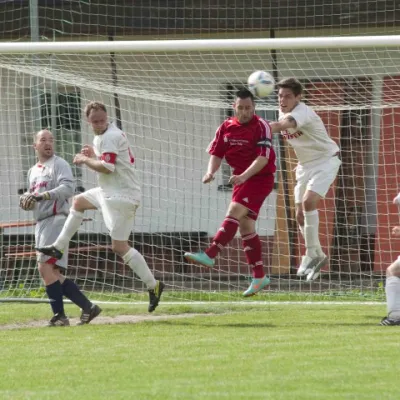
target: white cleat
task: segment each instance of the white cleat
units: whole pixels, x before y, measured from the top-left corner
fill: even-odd
[[[301,277],[304,276],[308,275],[312,270],[313,265],[314,267],[314,261],[316,260],[306,255],[304,255],[303,257],[302,255],[302,260],[299,267],[297,271],[297,276]]]
[[[311,271],[307,275],[306,281],[308,282],[316,280],[319,277],[321,268],[325,266],[326,265],[328,261],[328,257],[325,255],[323,255],[313,259],[314,263]]]

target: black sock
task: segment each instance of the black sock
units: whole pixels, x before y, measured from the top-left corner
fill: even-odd
[[[62,290],[63,294],[75,304],[82,309],[82,310],[87,311],[91,308],[92,304],[89,300],[82,292],[76,284],[71,280],[66,278],[63,283],[62,286]]]
[[[61,285],[60,281],[57,280],[57,281],[51,284],[46,286],[46,292],[50,300],[50,303],[54,314],[56,314],[65,315],[64,310],[63,298],[63,294]]]

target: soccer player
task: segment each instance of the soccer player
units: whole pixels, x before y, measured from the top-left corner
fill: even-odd
[[[41,247],[52,243],[61,231],[68,214],[69,206],[68,200],[74,195],[74,180],[71,168],[67,162],[54,154],[54,139],[52,133],[47,130],[41,130],[36,134],[34,144],[38,159],[38,163],[29,170],[28,176],[29,191],[20,197],[20,207],[25,210],[33,210],[36,221],[35,236],[35,247]],[[82,309],[79,326],[88,323],[100,314],[101,310],[98,306],[91,303],[72,280],[65,277],[62,272],[66,271],[68,260],[66,250],[61,258],[57,259],[38,253],[38,269],[46,288],[46,292],[51,302],[52,311],[54,315],[47,326],[69,326],[69,321],[64,312],[63,295]]]
[[[225,120],[217,130],[215,136],[208,149],[210,156],[207,173],[203,176],[202,183],[208,183],[212,181],[224,158],[233,170],[233,174],[230,178],[229,182],[234,185],[232,199],[225,218],[212,243],[204,252],[194,253],[184,253],[188,261],[208,267],[213,267],[217,256],[221,251],[234,237],[238,229],[242,238],[243,246],[248,263],[252,268],[253,279],[249,287],[242,295],[246,297],[254,295],[271,282],[264,272],[260,239],[256,232],[255,225],[260,209],[267,196],[271,193],[274,184],[275,162],[275,154],[271,144],[271,132],[269,124],[264,120],[255,115],[255,102],[252,93],[246,89],[242,89],[237,92],[234,106],[235,116]]]
[[[283,137],[293,148],[298,159],[298,164],[296,170],[296,179],[297,183],[294,190],[296,209],[296,218],[305,241],[306,253],[303,257],[297,272],[298,276],[307,276],[307,281],[315,280],[319,276],[321,268],[327,263],[328,259],[322,250],[319,239],[319,221],[318,208],[320,200],[324,198],[337,175],[341,162],[338,157],[339,147],[329,136],[321,118],[309,107],[301,101],[303,90],[301,83],[296,78],[286,78],[277,83],[279,103],[279,122],[270,122],[272,133],[281,133]]]
[[[147,286],[149,293],[149,304],[148,311],[153,313],[158,304],[165,285],[161,281],[156,281],[145,260],[140,253],[129,245],[128,240],[133,227],[136,210],[140,204],[141,191],[134,166],[134,159],[126,135],[114,125],[109,123],[105,105],[100,102],[89,102],[85,109],[85,115],[94,132],[93,146],[85,145],[80,153],[76,155],[73,162],[77,165],[85,165],[97,173],[99,186],[74,197],[73,204],[63,229],[54,243],[50,246],[40,246],[36,250],[60,260],[72,237],[82,223],[85,210],[101,209],[105,224],[109,231],[112,241],[112,248]]]
[[[381,320],[380,325],[389,326],[400,325],[400,256],[386,269],[386,283],[385,287],[387,308],[387,317],[385,317]],[[392,231],[392,235],[396,237],[400,237],[400,226],[395,226]],[[394,200],[394,203],[397,204],[400,213],[400,192]]]

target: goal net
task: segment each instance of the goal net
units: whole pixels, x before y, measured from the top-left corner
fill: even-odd
[[[134,245],[144,256],[156,277],[167,284],[164,300],[237,300],[248,285],[251,270],[246,264],[239,235],[220,255],[215,268],[210,270],[187,264],[183,258],[184,251],[197,251],[206,246],[219,227],[231,198],[231,188],[228,183],[230,169],[224,164],[213,184],[203,185],[200,180],[206,170],[209,156],[205,151],[219,124],[231,114],[234,91],[244,84],[250,72],[261,69],[272,72],[276,78],[296,76],[305,86],[304,101],[315,109],[323,120],[330,135],[340,145],[342,164],[339,175],[320,208],[320,235],[323,248],[329,256],[330,264],[312,285],[294,275],[305,245],[296,225],[293,199],[295,155],[279,135],[275,135],[273,143],[278,156],[275,189],[266,201],[259,217],[257,229],[262,240],[264,263],[272,278],[271,287],[257,298],[265,301],[279,295],[289,299],[305,296],[309,298],[334,298],[341,295],[354,298],[382,293],[382,272],[400,252],[399,243],[390,238],[390,228],[398,222],[397,211],[392,202],[399,188],[398,153],[400,129],[400,36],[306,39],[222,40],[123,42],[0,43],[0,151],[2,186],[0,207],[1,237],[0,298],[46,298],[36,267],[32,214],[18,208],[19,193],[26,189],[26,172],[36,161],[32,145],[34,131],[47,127],[55,133],[57,154],[70,162],[83,144],[92,143],[92,135],[82,111],[87,101],[98,100],[106,104],[111,119],[129,136],[142,184],[143,196],[131,237]],[[86,212],[87,218],[71,242],[68,275],[94,298],[112,301],[144,300],[142,284],[110,249],[110,240],[99,212]],[[73,166],[78,191],[96,187],[96,176],[87,169]],[[270,120],[277,118],[277,98],[273,95],[262,101],[257,101],[257,114]]]

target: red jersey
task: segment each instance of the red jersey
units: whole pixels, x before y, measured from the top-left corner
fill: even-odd
[[[220,158],[225,158],[227,162],[232,169],[234,175],[240,175],[250,166],[257,157],[262,156],[268,158],[268,162],[263,169],[253,176],[260,176],[273,174],[276,170],[275,162],[276,156],[272,146],[272,136],[269,124],[264,120],[256,115],[254,115],[251,121],[246,124],[241,124],[236,117],[231,117],[225,120],[216,131],[215,137],[208,147],[208,151],[210,155],[214,155]]]

